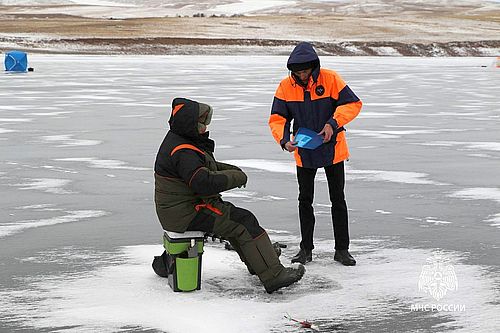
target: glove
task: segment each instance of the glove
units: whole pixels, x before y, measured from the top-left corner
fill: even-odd
[[[228,178],[227,186],[226,190],[227,190],[238,187],[246,186],[247,180],[248,179],[246,175],[243,171],[239,170],[225,170],[221,172]]]
[[[217,169],[218,171],[229,170],[237,170],[241,171],[241,169],[239,167],[229,164],[216,161]]]

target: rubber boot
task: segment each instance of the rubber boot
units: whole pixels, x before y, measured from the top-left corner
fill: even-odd
[[[229,242],[233,250],[237,252],[239,256],[241,261],[246,265],[248,272],[252,275],[256,275],[255,271],[252,268],[247,262],[242,252],[240,247],[237,242],[233,239],[228,239]],[[272,244],[272,245],[275,252],[278,257],[281,255],[281,248],[287,246],[281,244],[277,242],[276,242]]]
[[[275,278],[268,282],[264,284],[266,291],[270,294],[277,290],[281,288],[286,287],[300,280],[303,276],[305,272],[305,268],[301,263],[297,268],[289,267],[284,268],[280,274]]]
[[[244,256],[240,247],[234,239],[228,239],[229,242],[232,248],[237,252],[239,256],[241,261],[246,265],[248,271],[251,275],[255,275],[256,274],[252,267],[247,263],[247,261]]]
[[[242,253],[248,264],[258,276],[268,293],[271,293],[281,288],[286,287],[296,282],[301,279],[305,271],[302,265],[298,268],[286,268],[281,264],[273,246],[266,232],[251,241],[241,245]]]

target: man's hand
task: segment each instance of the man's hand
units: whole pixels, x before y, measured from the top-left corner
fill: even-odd
[[[290,141],[285,144],[285,149],[290,152],[292,152],[296,150],[298,148],[294,145],[297,143],[293,142]]]
[[[318,133],[318,135],[322,135],[324,136],[323,143],[329,142],[334,133],[333,129],[331,125],[327,123],[321,131],[321,132]]]

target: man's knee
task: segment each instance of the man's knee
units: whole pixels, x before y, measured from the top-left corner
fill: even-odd
[[[230,215],[230,219],[245,228],[253,239],[254,238],[262,234],[264,230],[259,224],[257,219],[254,214],[247,210],[241,208],[235,207],[231,209]]]

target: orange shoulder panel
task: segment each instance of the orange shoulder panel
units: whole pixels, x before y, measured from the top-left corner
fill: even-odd
[[[171,157],[176,151],[183,149],[190,149],[200,153],[204,155],[206,154],[203,151],[196,147],[192,145],[188,144],[182,144],[175,147],[170,154]]]
[[[304,95],[302,87],[295,83],[291,77],[287,77],[282,80],[277,90],[276,97],[283,100],[287,102],[304,102]],[[280,95],[278,95],[278,90],[279,92]]]
[[[332,70],[328,69],[321,69],[319,81],[325,86],[325,90],[329,93],[329,96],[336,100],[339,98],[339,93],[346,85],[345,81],[341,77],[339,74]]]
[[[275,97],[281,100],[286,100],[285,97],[282,86],[283,84],[283,80],[278,86],[275,93]]]

